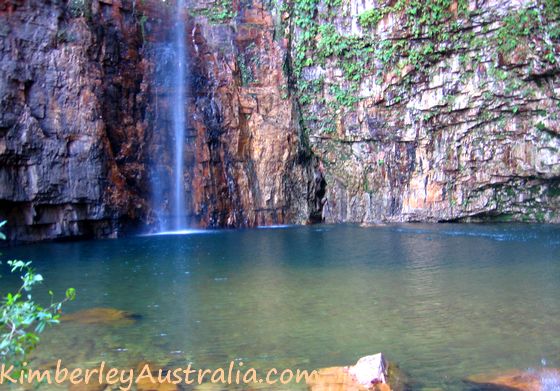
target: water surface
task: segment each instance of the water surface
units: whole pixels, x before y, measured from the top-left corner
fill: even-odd
[[[45,278],[45,286],[35,294],[44,295],[46,288],[61,293],[69,286],[77,288],[79,298],[65,307],[67,311],[96,307],[114,307],[143,315],[141,322],[125,326],[79,326],[65,323],[46,332],[36,356],[37,363],[62,358],[76,366],[90,367],[104,360],[119,366],[132,367],[144,360],[165,365],[183,365],[191,361],[198,367],[226,366],[230,360],[242,360],[246,365],[261,368],[313,368],[353,364],[359,357],[381,351],[408,373],[414,389],[470,390],[461,380],[466,376],[498,369],[560,367],[560,227],[542,225],[395,225],[367,228],[348,225],[224,231],[67,243],[48,243],[4,249],[3,259],[14,258],[31,259]],[[16,287],[17,280],[4,276],[0,290]]]

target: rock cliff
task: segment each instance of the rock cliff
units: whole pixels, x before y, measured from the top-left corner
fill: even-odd
[[[560,221],[558,213],[560,176],[559,77],[559,5],[551,1],[364,1],[334,1],[296,1],[288,15],[292,31],[292,54],[304,129],[308,136],[311,151],[323,162],[326,182],[324,217],[328,222],[429,221]]]
[[[190,62],[185,184],[192,224],[205,227],[243,226],[324,221],[373,223],[383,221],[560,221],[560,128],[557,116],[560,109],[560,8],[554,0],[493,1],[437,0],[427,1],[320,0],[262,1],[196,0],[189,5],[187,38]],[[10,220],[10,237],[27,240],[80,236],[110,236],[155,225],[153,170],[170,176],[169,127],[170,87],[159,78],[165,67],[160,44],[169,33],[167,25],[172,9],[167,1],[79,0],[59,1],[11,0],[0,2],[0,216]],[[164,183],[158,190],[170,192]]]
[[[145,209],[143,163],[145,129],[143,117],[147,101],[142,93],[143,73],[140,52],[141,42],[138,24],[131,11],[102,2],[91,3],[87,8],[78,2],[67,4],[57,1],[12,0],[0,2],[0,216],[9,220],[9,233],[12,238],[35,240],[72,236],[114,236],[124,226],[137,223],[140,210]]]
[[[190,207],[191,223],[205,227],[236,227],[305,222],[309,217],[309,211],[316,211],[314,168],[316,164],[309,151],[301,147],[297,113],[293,101],[286,96],[287,78],[284,68],[287,53],[286,40],[276,36],[273,15],[257,2],[234,12],[232,8],[221,8],[212,2],[192,3],[187,27],[189,40],[189,64],[188,135],[185,141],[186,157],[185,181]],[[157,118],[157,113],[154,117],[154,134],[157,138],[171,134],[169,119]],[[157,20],[148,19],[148,35],[160,36],[161,23]],[[159,158],[171,144],[168,138],[152,144],[161,152],[150,154]],[[157,94],[161,106],[168,107],[173,104],[166,90]],[[149,51],[157,51],[158,38],[155,39]],[[172,183],[169,178],[162,182]],[[168,178],[172,173],[167,169]]]

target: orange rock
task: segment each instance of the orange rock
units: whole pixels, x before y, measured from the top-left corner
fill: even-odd
[[[526,371],[514,370],[497,374],[485,374],[472,376],[466,379],[468,382],[480,385],[498,387],[502,387],[507,390],[532,391],[541,391],[543,389],[543,380],[548,380],[555,381],[555,384],[560,384],[560,369],[542,369],[533,371],[531,370]]]
[[[307,380],[308,389],[312,391],[391,391],[389,385],[381,383],[374,385],[370,388],[366,388],[359,384],[353,376],[349,372],[349,367],[331,367],[317,370],[317,376],[312,376]]]
[[[136,385],[136,391],[177,391],[181,390],[180,386],[167,381],[166,380],[165,373],[162,377],[163,382],[159,382],[159,371],[164,369],[159,365],[147,362],[141,362],[136,366],[137,373],[142,373],[144,369],[147,365],[155,381],[157,382],[153,383],[149,377],[142,377]]]
[[[341,391],[355,389],[356,391],[365,389],[358,384],[351,376],[348,372],[349,367],[331,367],[317,370],[317,376],[310,377],[307,382],[308,388],[313,391]]]
[[[273,26],[273,22],[272,17],[269,13],[260,9],[255,8],[249,9],[244,10],[243,17],[243,23],[251,24],[269,27]]]
[[[82,324],[116,324],[120,325],[131,324],[138,320],[141,316],[129,312],[111,308],[103,308],[92,308],[61,316],[61,321],[66,322],[74,322]]]

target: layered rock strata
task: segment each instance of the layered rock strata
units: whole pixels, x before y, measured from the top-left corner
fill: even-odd
[[[74,8],[57,1],[22,1],[4,1],[0,7],[0,216],[9,221],[9,233],[12,238],[35,240],[77,236],[114,236],[124,227],[138,224],[147,204],[144,195],[144,150],[146,126],[143,118],[148,100],[142,90],[144,61],[140,55],[141,35],[132,9],[96,1],[88,9]]]

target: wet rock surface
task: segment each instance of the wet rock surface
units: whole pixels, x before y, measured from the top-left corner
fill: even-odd
[[[190,91],[188,123],[189,130],[185,146],[187,159],[186,186],[190,203],[191,220],[204,227],[237,227],[305,222],[316,207],[316,195],[309,190],[317,188],[313,174],[315,162],[310,154],[302,149],[294,102],[286,96],[287,76],[284,71],[287,42],[277,36],[272,13],[258,0],[238,11],[236,18],[215,24],[202,10],[215,13],[212,2],[198,2],[190,5],[194,8],[188,27],[190,38]],[[165,105],[172,105],[167,94],[162,94],[159,99]]]

